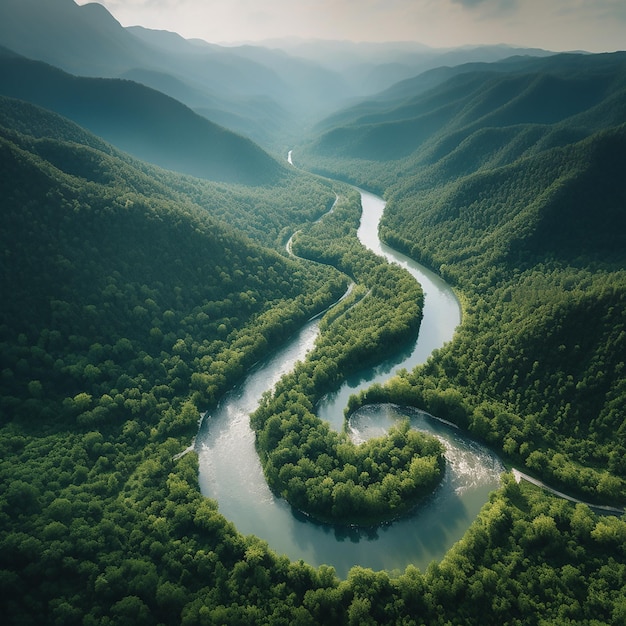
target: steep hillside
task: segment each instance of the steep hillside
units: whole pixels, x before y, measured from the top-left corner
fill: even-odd
[[[463,75],[469,74],[480,75],[495,75],[499,73],[503,75],[521,71],[531,71],[536,64],[546,64],[545,59],[540,60],[525,56],[510,56],[498,62],[470,62],[463,58],[459,64],[438,66],[396,83],[384,90],[376,93],[346,109],[337,111],[317,123],[314,130],[320,134],[330,129],[337,127],[406,119],[437,107],[450,99],[457,99],[459,94],[449,94],[447,89],[464,88]],[[449,81],[451,85],[439,93],[435,88]],[[420,97],[433,89],[433,94],[422,101]],[[418,110],[412,110],[416,105]]]
[[[12,56],[1,56],[0,61],[0,94],[36,103],[69,118],[134,156],[165,168],[213,180],[259,185],[273,182],[282,175],[282,166],[251,141],[211,122],[195,113],[177,101],[159,92],[128,80],[81,78],[73,76],[46,64]]]
[[[120,78],[132,80],[157,90],[183,103],[200,115],[219,125],[244,135],[263,146],[274,147],[276,137],[283,133],[287,125],[291,123],[293,114],[268,96],[229,96],[218,89],[214,92],[210,89],[181,79],[162,71],[135,69],[123,73]]]
[[[150,63],[150,51],[121,27],[102,5],[96,3],[79,6],[72,0],[57,0],[53,3],[40,0],[4,0],[0,5],[0,43],[8,48],[16,51],[25,56],[50,63],[72,72],[86,73],[86,68],[91,68],[90,75],[113,76],[126,67],[132,58],[131,67],[138,62]]]
[[[315,220],[328,210],[336,198],[331,185],[292,169],[286,170],[278,186],[253,187],[217,184],[201,179],[188,177],[165,170],[133,158],[68,120],[34,105],[0,96],[0,125],[42,140],[39,145],[41,150],[48,146],[43,156],[61,171],[86,181],[118,183],[132,191],[172,203],[187,204],[190,200],[216,218],[262,245],[282,250],[291,234],[305,223]],[[110,168],[102,167],[98,158],[77,158],[72,152],[78,148],[75,144],[95,148],[100,154],[111,155],[119,165]]]
[[[394,193],[383,225],[391,231],[404,234],[408,242],[413,240],[422,257],[435,267],[445,263],[453,263],[457,272],[482,264],[493,267],[494,262],[518,268],[531,266],[549,257],[573,264],[580,256],[586,265],[591,262],[614,263],[617,268],[625,261],[626,240],[623,228],[626,218],[626,190],[620,173],[626,165],[626,125],[594,134],[581,141],[529,155],[505,166],[483,167],[477,172],[464,176],[453,176],[429,189],[422,180],[418,189],[400,186]],[[442,181],[441,169],[437,181]]]
[[[389,200],[381,226],[383,239],[437,270],[460,290],[465,303],[464,322],[455,340],[425,366],[389,385],[387,400],[411,402],[436,414],[455,419],[530,470],[561,487],[582,493],[586,498],[626,501],[626,435],[618,406],[624,403],[623,356],[626,351],[626,187],[622,173],[626,164],[626,54],[607,55],[561,55],[514,66],[512,72],[488,71],[459,73],[436,86],[407,99],[404,88],[399,102],[354,110],[353,122],[328,131],[295,157],[301,162],[383,191]]]
[[[116,387],[125,362],[145,358],[163,373],[172,393],[189,388],[189,379],[203,354],[215,356],[238,335],[247,333],[253,319],[284,307],[253,342],[264,343],[263,332],[283,334],[304,312],[298,298],[316,281],[322,280],[321,269],[305,272],[298,264],[255,244],[182,196],[167,198],[160,183],[66,121],[42,111],[34,115],[29,107],[18,130],[2,126],[2,247],[4,251],[1,280],[3,294],[12,294],[2,306],[3,363],[7,377],[3,378],[4,421],[21,414],[25,419],[34,408],[20,402],[30,381],[37,380],[45,392],[37,406],[48,414],[60,411],[63,398],[85,393],[96,398]],[[26,105],[2,99],[1,124],[17,118]],[[209,403],[213,394],[208,383],[195,390]],[[237,371],[248,351],[228,360]],[[173,376],[163,362],[183,360]],[[215,392],[231,374],[220,372]],[[184,355],[171,347],[179,341],[185,342]],[[33,131],[25,133],[28,118],[33,121]],[[330,279],[330,291],[342,288]]]
[[[358,161],[353,167],[371,180],[357,180],[361,184],[375,184],[385,178],[384,161],[396,161],[393,177],[399,171],[411,178],[416,167],[431,165],[436,168],[446,167],[445,158],[454,159],[456,150],[466,150],[455,160],[463,170],[442,172],[441,179],[479,169],[484,164],[496,158],[500,165],[511,162],[555,132],[560,131],[559,143],[581,138],[591,132],[623,121],[626,82],[624,53],[601,55],[557,55],[542,59],[519,59],[487,65],[463,67],[417,78],[330,118],[319,126],[321,132],[297,152],[302,164],[319,169],[342,169],[345,176],[350,176],[351,161]],[[511,151],[514,135],[518,136],[524,148]],[[334,162],[342,158],[341,166]],[[496,129],[502,129],[498,138]]]

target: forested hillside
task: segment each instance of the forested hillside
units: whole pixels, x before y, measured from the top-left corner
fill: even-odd
[[[166,172],[132,159],[65,119],[20,101],[0,98],[0,205],[2,212],[0,438],[0,612],[7,623],[94,624],[450,624],[620,623],[626,619],[626,522],[615,517],[598,517],[587,507],[556,500],[508,476],[466,534],[441,563],[393,574],[355,567],[344,582],[330,568],[290,562],[253,537],[243,537],[199,491],[197,459],[192,453],[178,458],[195,432],[200,409],[213,404],[261,355],[345,291],[349,274],[360,283],[353,296],[323,321],[325,336],[291,388],[289,378],[255,419],[269,480],[295,504],[317,503],[336,520],[348,520],[363,493],[370,508],[357,511],[365,521],[404,511],[401,498],[416,498],[415,479],[426,477],[429,489],[438,480],[440,449],[400,427],[385,439],[358,449],[328,434],[309,414],[320,392],[363,363],[417,330],[420,287],[362,253],[353,238],[359,210],[348,192],[331,219],[302,230],[293,250],[323,263],[300,262],[281,252],[289,235],[326,213],[336,198],[332,187],[316,179],[281,168],[279,185],[258,187],[215,184]],[[623,188],[617,174],[624,164],[619,90],[607,87],[606,98],[576,112],[580,125],[566,126],[567,116],[495,128],[500,138],[469,171],[443,165],[460,145],[446,133],[404,161],[387,163],[370,185],[387,189],[390,200],[384,234],[389,241],[431,264],[456,285],[466,304],[459,337],[423,367],[371,392],[370,397],[417,404],[460,423],[533,471],[594,497],[619,502],[624,498],[622,357],[624,353]],[[320,467],[325,462],[332,478],[351,486],[329,497]],[[293,426],[289,463],[277,443]],[[585,207],[599,196],[598,220],[589,219]],[[381,163],[356,163],[362,177]],[[554,225],[565,227],[561,238],[544,234]],[[364,476],[374,458],[383,474]],[[587,221],[563,225],[571,211]],[[467,140],[491,133],[491,125],[468,135]],[[299,489],[304,477],[312,479],[310,495]],[[336,172],[355,179],[354,168]],[[385,464],[396,473],[385,482]]]
[[[1,407],[2,453],[2,615],[14,624],[22,610],[45,621],[73,621],[48,603],[84,577],[92,581],[109,566],[130,518],[121,496],[134,483],[143,484],[142,472],[170,472],[173,455],[183,449],[195,431],[200,409],[210,407],[271,344],[283,340],[303,321],[343,294],[347,279],[323,265],[308,266],[255,243],[219,218],[247,213],[247,222],[253,221],[251,208],[276,205],[274,217],[286,228],[325,211],[332,197],[325,185],[306,179],[282,190],[271,199],[242,188],[221,188],[159,171],[127,157],[66,120],[22,102],[0,98],[2,242],[1,288],[3,299],[0,324],[2,347]],[[67,581],[44,590],[37,582],[49,576]],[[294,194],[310,193],[300,212],[294,210]],[[281,236],[267,228],[268,245],[278,246]],[[184,188],[220,207],[195,203]],[[83,592],[77,604],[91,603]],[[61,575],[69,559],[76,565]]]
[[[94,624],[186,624],[224,623],[319,624],[445,623],[515,624],[570,620],[618,623],[626,616],[624,601],[626,525],[615,518],[597,518],[588,508],[546,498],[534,489],[507,481],[446,559],[422,572],[411,566],[398,575],[355,567],[344,582],[337,579],[332,568],[290,562],[253,537],[242,537],[199,492],[197,460],[192,453],[175,460],[195,430],[199,403],[210,402],[269,342],[283,336],[304,317],[324,306],[346,283],[325,265],[302,265],[254,244],[210,214],[234,214],[252,223],[261,219],[260,206],[273,223],[293,224],[327,210],[332,196],[324,185],[298,177],[270,203],[261,192],[258,206],[249,191],[175,177],[130,159],[65,120],[24,103],[1,100],[3,249],[2,280],[2,371],[0,539],[0,602],[5,623]],[[356,251],[345,248],[347,240],[313,250],[318,237],[313,230],[300,248],[347,266]],[[290,193],[306,190],[310,203],[294,214]],[[392,441],[399,446],[411,439],[402,428]],[[329,325],[342,318],[341,309],[328,320]],[[269,233],[267,240],[275,245],[282,237]]]
[[[0,94],[27,101],[54,111],[72,120],[136,157],[168,169],[216,181],[258,185],[275,183],[283,174],[282,165],[250,140],[215,124],[162,93],[129,80],[88,78],[73,76],[49,65],[0,51]]]
[[[625,103],[624,53],[592,55],[563,54],[541,59],[515,58],[491,64],[469,64],[416,77],[319,123],[317,133],[296,153],[300,163],[320,171],[333,171],[360,185],[387,191],[401,182],[403,192],[427,189],[477,171],[510,164],[519,158],[552,147],[566,145],[597,131],[623,122]]]
[[[626,501],[626,434],[622,409],[626,398],[623,373],[626,331],[626,189],[622,174],[626,165],[626,56],[618,55],[569,55],[529,61],[506,75],[497,70],[460,73],[411,99],[327,133],[302,155],[320,168],[335,168],[337,154],[346,157],[337,171],[350,180],[380,170],[368,183],[385,191],[389,201],[380,232],[385,240],[439,271],[463,295],[465,320],[455,341],[420,369],[393,383],[389,399],[402,397],[458,421],[523,466],[555,484],[583,494],[588,499],[622,502]],[[335,156],[327,158],[341,133],[353,137],[353,143],[336,143]],[[398,149],[397,160],[381,162]]]
[[[66,121],[18,101],[2,100],[1,122],[13,121],[12,128],[3,127],[3,201],[5,224],[2,235],[5,253],[2,280],[4,294],[13,294],[2,307],[7,343],[19,338],[14,349],[24,353],[21,357],[3,350],[9,369],[5,374],[27,380],[12,367],[20,361],[41,385],[40,405],[52,405],[89,387],[91,392],[115,387],[114,379],[121,374],[119,359],[146,359],[146,366],[165,349],[177,345],[171,369],[160,357],[157,370],[172,373],[177,363],[186,376],[178,382],[187,389],[190,364],[226,347],[225,340],[245,331],[251,320],[286,307],[281,319],[267,321],[279,338],[302,316],[309,314],[341,293],[345,281],[330,278],[329,270],[309,269],[259,246],[211,216],[209,211],[169,190],[146,169]],[[311,281],[328,281],[318,296],[302,296]],[[215,372],[218,394],[225,380],[233,380],[229,372]],[[237,204],[237,199],[216,193],[221,202]],[[64,351],[72,360],[80,354],[80,364],[63,362]],[[318,210],[323,210],[325,189],[321,186]],[[237,367],[235,353],[224,362]],[[146,355],[144,342],[150,339],[151,350]],[[196,385],[203,393],[214,385]],[[12,394],[7,391],[2,397],[9,403]],[[28,351],[37,344],[36,358]],[[210,391],[205,403],[216,400]],[[197,192],[207,194],[200,182]]]

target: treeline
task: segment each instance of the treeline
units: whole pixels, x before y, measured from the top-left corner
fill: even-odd
[[[393,353],[418,331],[423,296],[420,286],[404,269],[390,264],[363,248],[355,235],[361,209],[357,192],[347,192],[323,219],[298,234],[291,247],[294,253],[338,268],[353,278],[358,286],[320,321],[321,334],[312,352],[277,384],[273,394],[266,396],[251,419],[262,464],[270,487],[298,509],[320,520],[341,523],[369,525],[398,516],[414,506],[417,501],[432,490],[442,477],[443,459],[441,446],[434,438],[408,430],[408,425],[379,440],[373,440],[359,446],[352,444],[346,434],[333,431],[313,413],[316,403],[327,392],[338,387],[346,376]]]

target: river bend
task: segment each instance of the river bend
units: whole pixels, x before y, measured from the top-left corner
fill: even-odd
[[[401,572],[410,563],[424,570],[432,560],[440,560],[454,543],[461,538],[488,498],[488,494],[498,486],[503,467],[497,457],[453,426],[446,424],[419,411],[391,405],[365,406],[353,416],[349,425],[351,436],[357,442],[382,434],[397,419],[409,417],[413,427],[432,433],[444,443],[447,467],[441,485],[409,515],[399,520],[370,529],[342,528],[316,522],[293,510],[287,502],[274,496],[267,485],[255,447],[255,436],[249,424],[249,416],[258,406],[262,393],[270,389],[312,348],[318,333],[317,321],[312,320],[285,345],[253,368],[241,384],[224,396],[214,411],[203,420],[195,445],[199,458],[199,481],[202,494],[217,500],[220,512],[243,534],[253,534],[266,541],[273,550],[294,560],[303,560],[315,566],[326,564],[333,566],[339,576],[345,577],[353,565]],[[427,269],[384,245],[378,238],[378,226],[385,204],[381,198],[361,191],[363,211],[358,236],[362,243],[378,254],[407,268],[421,284],[425,293],[424,314],[417,341],[406,346],[400,355],[349,379],[336,393],[330,394],[319,404],[318,415],[337,429],[343,428],[343,411],[349,395],[376,382],[385,382],[400,368],[410,369],[426,360],[432,351],[451,339],[460,320],[460,305],[448,285]]]

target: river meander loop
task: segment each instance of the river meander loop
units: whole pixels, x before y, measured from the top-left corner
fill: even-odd
[[[446,450],[446,469],[440,486],[410,514],[396,521],[370,529],[347,528],[318,523],[297,512],[284,500],[273,495],[267,485],[255,447],[255,436],[249,424],[249,416],[258,406],[260,398],[312,348],[318,332],[317,321],[312,320],[282,348],[254,367],[243,382],[224,397],[210,416],[203,421],[194,445],[199,457],[199,480],[202,493],[218,502],[220,512],[243,534],[253,534],[266,541],[277,553],[318,566],[324,563],[333,566],[339,576],[345,577],[353,565],[401,572],[410,563],[424,570],[432,560],[440,560],[454,543],[461,538],[488,498],[489,493],[498,487],[503,467],[495,455],[454,427],[416,410],[392,405],[375,405],[364,407],[352,416],[349,426],[351,435],[356,442],[382,434],[396,419],[408,417],[413,427],[432,433],[442,441]],[[378,238],[378,226],[385,204],[382,198],[361,191],[363,212],[358,235],[363,244],[410,271],[421,284],[425,294],[424,313],[417,342],[406,346],[401,358],[392,359],[350,378],[336,393],[330,394],[320,403],[318,415],[338,430],[343,428],[343,411],[349,395],[376,382],[385,382],[400,368],[410,369],[425,361],[432,351],[452,338],[461,316],[459,303],[449,286],[427,269],[384,245]]]

